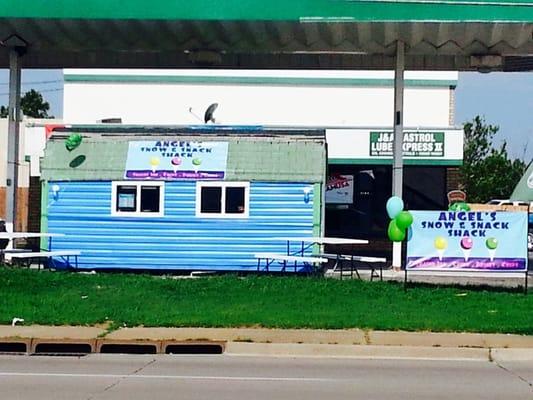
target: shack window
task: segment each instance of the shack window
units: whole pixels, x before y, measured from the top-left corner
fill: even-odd
[[[156,217],[164,215],[164,196],[161,194],[164,193],[164,182],[112,182],[112,205],[111,214],[123,216],[148,216]]]
[[[117,187],[116,210],[120,212],[129,212],[136,211],[136,186],[131,186],[121,185]]]
[[[247,218],[249,215],[249,182],[197,182],[196,201],[196,215],[201,217],[224,218]]]
[[[201,213],[222,213],[221,203],[222,193],[222,187],[211,187],[207,186],[201,188]]]
[[[144,212],[151,213],[158,213],[160,209],[160,186],[141,186],[141,207],[140,211],[144,213]]]

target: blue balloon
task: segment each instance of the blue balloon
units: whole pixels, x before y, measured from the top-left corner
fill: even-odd
[[[402,210],[403,212],[404,205],[403,201],[400,197],[396,196],[392,196],[394,197],[389,198],[386,204],[386,208],[388,215],[391,219],[394,219]]]
[[[407,230],[407,241],[410,241],[411,240],[413,235],[413,231],[412,227],[409,227]]]

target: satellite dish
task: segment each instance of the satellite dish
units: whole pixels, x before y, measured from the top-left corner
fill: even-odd
[[[214,124],[215,122],[214,113],[218,106],[218,103],[212,103],[207,109],[204,115],[204,122],[207,123],[211,120]]]

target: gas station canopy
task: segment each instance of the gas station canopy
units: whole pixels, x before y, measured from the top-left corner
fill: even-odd
[[[394,69],[397,41],[405,43],[405,68],[413,70],[441,70],[516,71],[533,70],[533,0],[271,0],[267,2],[254,0],[102,0],[82,1],[76,0],[34,1],[3,0],[0,12],[0,67],[9,67],[9,48],[17,47],[26,48],[21,64],[23,68],[111,67],[130,68],[279,68],[322,69]]]

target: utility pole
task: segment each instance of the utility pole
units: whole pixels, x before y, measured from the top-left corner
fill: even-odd
[[[405,59],[405,43],[397,40],[396,62],[394,80],[394,139],[393,154],[392,177],[392,195],[402,198],[403,190],[403,113],[404,81]],[[392,266],[395,271],[400,271],[402,262],[402,242],[393,242],[393,251]]]
[[[17,191],[18,183],[19,151],[20,109],[21,87],[21,70],[20,59],[25,51],[25,47],[15,46],[10,48],[9,53],[9,104],[7,150],[6,200],[6,213],[5,218],[7,231],[13,231],[16,229],[17,202],[18,195]]]

